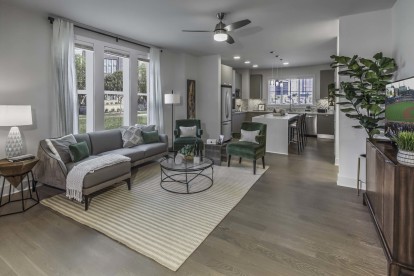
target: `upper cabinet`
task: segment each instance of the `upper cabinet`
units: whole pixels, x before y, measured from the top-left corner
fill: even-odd
[[[230,87],[233,83],[233,68],[229,66],[223,65],[221,65],[221,85],[230,85]]]
[[[250,99],[261,99],[262,97],[262,96],[263,76],[260,74],[254,74],[250,75]]]

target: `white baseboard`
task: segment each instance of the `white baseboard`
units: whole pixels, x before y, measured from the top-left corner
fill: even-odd
[[[355,189],[357,189],[357,179],[355,178],[350,178],[341,176],[338,174],[337,184],[338,186],[347,187]],[[366,187],[365,183],[361,183],[362,187],[360,188],[365,191]]]

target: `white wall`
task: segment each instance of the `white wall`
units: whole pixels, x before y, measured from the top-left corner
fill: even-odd
[[[357,54],[363,57],[371,58],[376,53],[382,51],[385,56],[392,57],[392,33],[391,10],[378,11],[348,16],[340,18],[339,25],[339,55],[351,56]],[[356,188],[357,170],[357,163],[359,155],[366,152],[365,147],[365,140],[367,136],[363,129],[355,129],[351,126],[358,125],[357,121],[349,119],[341,112],[339,112],[339,133],[338,137],[339,151],[339,171],[337,184],[341,186],[346,186]]]
[[[282,79],[294,77],[304,77],[309,76],[314,77],[314,100],[320,99],[320,70],[326,70],[331,69],[328,63],[324,65],[320,65],[299,67],[286,67],[277,69],[273,69],[273,75],[275,78]],[[272,69],[251,69],[251,74],[263,74],[263,83],[262,85],[263,89],[262,98],[267,100],[268,90],[268,82],[272,77]]]
[[[393,31],[394,53],[394,57],[399,67],[396,79],[402,79],[414,76],[414,35],[413,37],[414,19],[413,15],[414,7],[414,1],[410,0],[398,0],[392,9]]]
[[[221,57],[218,55],[212,55],[210,56],[204,56],[199,58],[198,71],[200,77],[198,82],[196,96],[196,112],[197,116],[201,121],[204,132],[203,139],[212,138],[218,138],[221,132],[221,92],[220,88],[221,72]]]
[[[28,153],[36,154],[39,140],[51,136],[51,121],[52,107],[51,103],[52,91],[50,83],[51,67],[51,52],[50,48],[51,40],[51,25],[47,20],[46,15],[28,11],[5,4],[0,3],[0,104],[25,105],[31,105],[33,114],[33,125],[20,128],[24,139],[24,143]],[[9,131],[9,127],[0,127],[0,158],[4,158],[6,153],[4,151],[6,138]]]

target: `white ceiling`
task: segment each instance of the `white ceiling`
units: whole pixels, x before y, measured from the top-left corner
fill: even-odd
[[[270,68],[276,59],[269,52],[274,49],[281,57],[290,62],[290,66],[301,66],[328,63],[330,54],[336,54],[336,38],[338,33],[337,20],[341,16],[383,9],[391,8],[396,0],[224,0],[71,0],[5,0],[17,5],[59,16],[140,41],[167,49],[182,51],[197,55],[220,54],[224,63],[237,68],[248,67],[256,63],[261,68]],[[231,44],[215,42],[211,33],[182,33],[181,29],[202,29],[213,30],[217,22],[216,12],[227,12],[224,22],[228,24],[243,19],[250,19],[253,23],[231,33],[237,43]],[[232,59],[233,55],[239,55],[243,58],[237,62]],[[247,66],[243,62],[246,58],[253,63]]]

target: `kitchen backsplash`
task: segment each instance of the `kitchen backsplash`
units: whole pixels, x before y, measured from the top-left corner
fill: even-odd
[[[275,108],[280,108],[289,109],[289,106],[269,106],[267,105],[265,100],[255,99],[236,99],[236,111],[239,104],[241,108],[241,111],[254,111],[258,110],[258,105],[261,104],[265,104],[266,108],[266,110],[271,111]],[[305,107],[304,106],[298,107],[292,106],[293,111],[304,111]],[[311,111],[315,111],[317,107],[315,106],[311,106]]]

